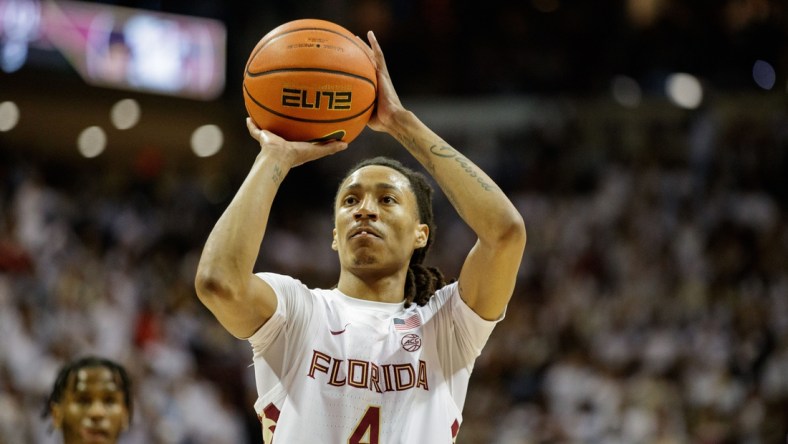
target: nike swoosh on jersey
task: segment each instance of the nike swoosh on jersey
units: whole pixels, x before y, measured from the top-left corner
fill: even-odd
[[[346,324],[342,330],[336,330],[338,331],[330,330],[328,331],[333,335],[339,335],[343,333],[347,330],[347,326],[351,324],[349,323],[347,324]]]

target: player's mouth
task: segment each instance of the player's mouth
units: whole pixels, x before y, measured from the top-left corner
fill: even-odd
[[[85,427],[81,429],[81,433],[82,439],[84,443],[98,444],[111,442],[110,435],[109,431],[105,429],[101,428],[91,427]]]
[[[367,226],[363,227],[359,227],[351,231],[349,238],[351,239],[358,238],[367,237],[371,237],[380,238],[381,237],[379,233],[371,228]]]

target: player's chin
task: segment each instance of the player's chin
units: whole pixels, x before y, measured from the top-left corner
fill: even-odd
[[[356,254],[353,258],[353,265],[356,267],[362,267],[367,268],[372,267],[378,264],[379,262],[378,258],[375,255],[362,253],[360,254]]]
[[[82,443],[90,444],[94,444],[115,443],[117,436],[109,431],[105,429],[87,428],[82,428],[80,431],[80,435],[82,439]]]

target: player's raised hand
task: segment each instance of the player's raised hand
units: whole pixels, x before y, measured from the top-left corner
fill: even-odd
[[[369,41],[368,54],[375,64],[378,75],[378,84],[376,108],[368,124],[371,129],[378,131],[389,132],[394,114],[404,109],[393,85],[381,47],[372,31],[369,31],[367,35]]]
[[[288,141],[269,131],[258,128],[251,118],[247,118],[246,122],[249,133],[260,144],[261,150],[266,150],[281,156],[292,167],[298,166],[307,162],[321,158],[343,150],[347,147],[347,143],[340,141],[331,141],[322,143],[318,143],[294,141]]]

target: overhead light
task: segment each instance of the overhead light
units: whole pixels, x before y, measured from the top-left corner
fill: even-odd
[[[137,101],[133,99],[123,99],[114,104],[112,108],[111,107],[110,117],[113,124],[117,129],[124,130],[131,128],[139,122],[141,111],[140,107]]]
[[[671,101],[680,107],[687,109],[694,109],[698,107],[702,101],[703,97],[703,91],[700,81],[693,75],[685,73],[676,73],[669,76],[666,83],[666,93]]]
[[[8,101],[0,103],[0,132],[5,132],[9,131],[15,127],[19,120],[20,114],[18,106],[14,102]]]
[[[204,125],[196,129],[191,136],[191,147],[194,153],[199,157],[209,157],[217,153],[221,148],[223,144],[223,134],[220,128],[217,125],[210,124]]]
[[[97,126],[91,126],[84,129],[79,135],[77,141],[77,146],[80,154],[87,158],[93,158],[101,154],[105,150],[107,139],[105,132],[103,129]]]
[[[641,101],[642,94],[640,86],[637,81],[627,76],[619,75],[614,77],[611,87],[614,100],[625,107],[633,108],[638,106]]]
[[[759,87],[765,90],[771,90],[774,86],[776,82],[776,73],[774,67],[768,62],[761,60],[757,60],[754,64],[752,70],[753,79]]]

